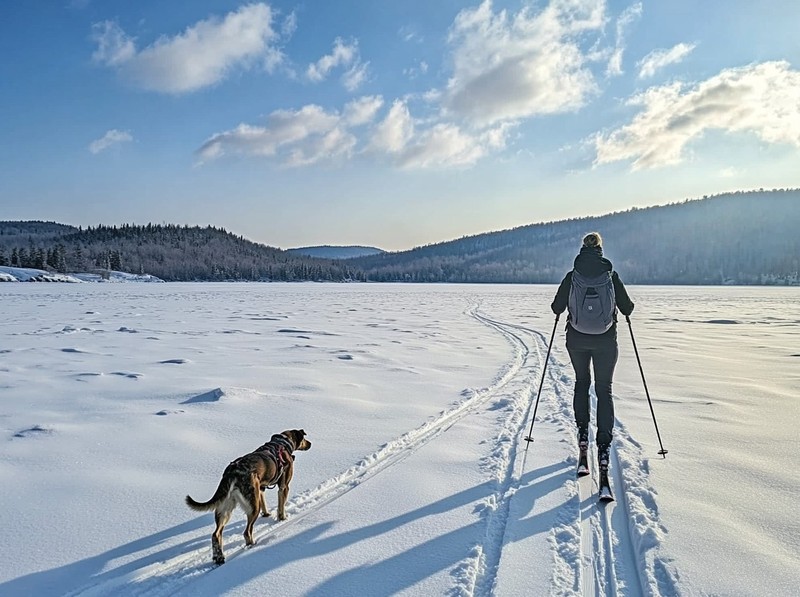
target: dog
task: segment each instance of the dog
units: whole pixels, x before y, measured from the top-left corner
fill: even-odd
[[[305,451],[310,449],[312,443],[305,438],[306,432],[302,429],[292,429],[273,435],[269,441],[250,453],[235,459],[225,469],[215,493],[208,502],[197,502],[188,494],[185,499],[186,504],[195,511],[207,511],[214,510],[216,527],[211,537],[214,564],[221,565],[226,561],[223,551],[223,530],[237,505],[245,511],[247,518],[244,537],[247,546],[254,546],[253,530],[254,524],[260,513],[269,517],[267,505],[262,490],[278,485],[278,500],[277,519],[286,520],[285,507],[294,468],[294,451]]]

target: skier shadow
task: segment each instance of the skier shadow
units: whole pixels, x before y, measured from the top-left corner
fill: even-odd
[[[103,553],[48,570],[35,572],[0,583],[0,595],[35,595],[39,597],[59,596],[86,585],[100,583],[146,566],[175,556],[197,548],[209,540],[205,534],[175,545],[157,552],[153,552],[102,572],[110,563],[119,558],[125,558],[142,551],[148,551],[163,542],[177,535],[195,531],[209,525],[206,518],[197,518],[114,548]]]
[[[446,570],[456,577],[471,548],[486,538],[486,519],[481,516],[471,518],[474,522],[441,534],[433,534],[425,541],[415,542],[408,548],[374,563],[358,565],[327,578],[304,594],[311,597],[326,597],[330,595],[369,595],[373,597],[393,595],[415,586],[426,578]],[[310,558],[316,558],[344,550],[361,542],[375,539],[396,529],[423,519],[430,519],[430,529],[438,528],[434,517],[473,504],[476,510],[497,491],[495,482],[486,482],[395,517],[333,535],[321,536],[335,526],[330,520],[298,534],[270,544],[259,557],[232,560],[225,566],[238,569],[214,580],[214,591],[219,594],[232,591],[252,577],[266,575],[285,566]],[[535,494],[531,499],[547,494],[563,485],[572,470],[571,463],[561,462],[528,472],[520,480],[521,486],[534,488]],[[529,535],[549,532],[558,513],[558,507],[528,517],[524,522],[524,534]]]

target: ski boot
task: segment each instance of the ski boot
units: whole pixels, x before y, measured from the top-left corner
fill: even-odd
[[[590,471],[588,463],[588,428],[583,427],[579,427],[578,432],[579,455],[577,471],[577,476],[582,477],[590,474]]]
[[[599,488],[598,498],[600,502],[607,502],[614,501],[614,497],[611,488],[608,475],[610,455],[610,446],[606,444],[602,445],[598,445]]]

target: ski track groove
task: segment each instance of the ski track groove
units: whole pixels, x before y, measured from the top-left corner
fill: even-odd
[[[525,365],[528,354],[528,347],[520,339],[512,362],[504,367],[490,386],[476,391],[435,418],[389,442],[354,466],[290,500],[286,507],[289,518],[285,521],[270,520],[270,525],[255,531],[256,549],[279,536],[310,514],[315,512],[381,472],[400,462],[443,433],[454,424],[483,406],[515,378]],[[146,596],[171,595],[183,590],[199,576],[213,572],[217,565],[210,563],[210,547],[204,543],[203,547],[162,561],[145,565],[132,571],[112,576],[106,580],[91,582],[69,593],[67,597],[81,597],[112,594],[124,588],[127,595]],[[225,534],[226,562],[236,557],[247,549],[239,532],[244,523],[229,525],[231,532]],[[481,321],[476,305],[467,311],[473,317]],[[487,324],[504,333],[499,324],[486,320]],[[195,536],[191,542],[196,542],[200,539]]]
[[[616,501],[601,504],[597,498],[599,490],[598,481],[599,475],[595,439],[593,435],[590,440],[589,460],[591,475],[579,480],[581,496],[581,533],[582,573],[586,575],[587,569],[594,577],[590,579],[582,578],[582,597],[597,597],[638,596],[652,594],[652,590],[643,579],[642,575],[646,564],[636,553],[631,525],[633,518],[627,498],[627,491],[615,445],[612,443],[610,469],[611,483]],[[596,396],[592,395],[592,403],[596,406]]]
[[[649,566],[644,555],[637,555],[633,513],[627,497],[627,489],[617,449],[618,440],[632,440],[624,427],[617,423],[615,427],[615,441],[612,445],[610,475],[616,501],[608,504],[600,504],[597,498],[599,489],[598,484],[597,456],[594,434],[590,439],[589,461],[591,474],[576,481],[579,505],[578,518],[575,524],[580,543],[580,555],[576,571],[576,592],[584,597],[605,597],[655,595],[661,594],[646,582]],[[562,374],[568,367],[551,357],[553,366],[548,368],[557,401],[555,412],[549,416],[570,431],[574,430],[574,418],[571,401],[573,381]],[[572,508],[571,499],[566,501],[561,509],[566,514]],[[596,412],[596,396],[593,391],[591,396],[594,412]],[[577,453],[574,461],[577,469]],[[653,564],[658,567],[659,559]]]
[[[476,554],[473,558],[476,571],[470,587],[463,587],[466,594],[473,597],[493,594],[502,555],[503,540],[508,522],[511,499],[518,489],[524,469],[524,457],[520,466],[518,456],[520,448],[520,440],[530,417],[534,402],[535,375],[528,363],[534,347],[540,370],[543,362],[539,347],[539,342],[547,346],[542,334],[519,325],[496,321],[480,314],[476,308],[469,314],[482,323],[497,330],[505,336],[511,344],[517,346],[517,354],[523,354],[523,363],[518,372],[523,374],[522,387],[516,390],[514,404],[497,439],[497,443],[505,442],[510,447],[495,467],[502,473],[497,488],[492,496],[495,507],[487,516],[485,523],[485,531],[483,543],[476,547]],[[530,346],[522,336],[524,334],[532,336],[532,341]]]

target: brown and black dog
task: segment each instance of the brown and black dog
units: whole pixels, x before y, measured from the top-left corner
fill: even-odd
[[[265,517],[269,515],[262,489],[278,485],[278,520],[285,520],[285,506],[293,473],[294,457],[292,453],[296,450],[310,450],[311,444],[305,437],[306,431],[294,429],[273,435],[269,441],[254,451],[231,462],[224,471],[220,482],[214,495],[209,501],[201,503],[187,495],[185,501],[190,508],[197,511],[215,511],[216,527],[212,535],[213,560],[217,564],[223,564],[225,560],[222,536],[224,527],[229,520],[234,509],[239,505],[247,514],[247,522],[244,533],[245,542],[248,546],[254,544],[253,526],[261,511]]]

